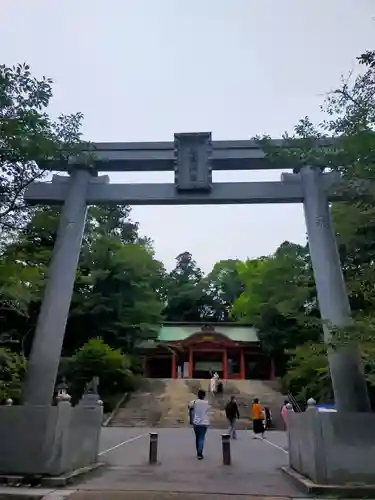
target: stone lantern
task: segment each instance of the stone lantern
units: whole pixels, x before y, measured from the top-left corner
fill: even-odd
[[[71,398],[67,391],[68,390],[68,386],[66,382],[66,381],[65,377],[60,384],[56,387],[57,393],[56,400],[57,398],[58,403],[63,402],[70,402]]]

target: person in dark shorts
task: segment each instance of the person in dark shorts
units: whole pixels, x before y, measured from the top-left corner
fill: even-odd
[[[265,432],[263,420],[264,420],[264,416],[263,411],[258,398],[255,398],[252,405],[251,414],[253,426],[254,437],[255,437],[259,434],[261,434],[262,438],[264,437],[264,432]]]
[[[236,431],[236,423],[237,421],[240,417],[238,406],[236,400],[234,396],[231,396],[230,400],[227,404],[225,408],[226,416],[228,420],[229,424],[229,428],[228,432],[231,438],[235,439],[237,438]]]
[[[270,409],[266,406],[267,407],[264,407],[265,425],[265,430],[272,428],[272,417]]]

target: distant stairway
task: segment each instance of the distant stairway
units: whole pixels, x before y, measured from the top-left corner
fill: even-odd
[[[280,411],[285,398],[281,393],[277,391],[275,387],[266,381],[258,380],[228,380],[225,385],[224,389],[228,397],[233,394],[236,398],[239,408],[241,419],[246,419],[249,421],[251,409],[251,405],[254,398],[258,398],[262,406],[267,406],[271,411],[273,423],[275,429],[284,430],[284,425],[281,418]]]
[[[223,394],[214,397],[209,391],[209,380],[201,380],[193,379],[186,382],[195,395],[201,387],[207,391],[208,399],[211,405],[212,410],[211,415],[211,423],[212,427],[225,429],[228,425],[225,413],[225,407],[227,402],[232,395],[236,397],[237,403],[239,407],[240,418],[237,424],[237,429],[247,429],[251,428],[251,423],[250,418],[252,399],[258,398],[263,406],[268,406],[272,413],[274,428],[279,429],[284,429],[280,414],[280,410],[284,400],[284,396],[265,381],[255,380],[229,380],[223,381]]]
[[[120,427],[154,427],[159,421],[162,415],[163,396],[165,393],[165,381],[160,379],[144,379],[139,390],[131,396],[130,400],[124,403],[124,406],[118,409],[109,426]]]
[[[220,429],[226,429],[228,424],[225,413],[225,405],[232,394],[236,397],[240,412],[239,429],[246,429],[251,428],[250,415],[252,399],[258,397],[262,405],[268,406],[271,410],[276,428],[283,429],[280,417],[280,410],[284,397],[265,382],[257,380],[230,380],[224,381],[224,394],[213,397],[209,390],[209,380],[187,379],[143,379],[142,386],[116,413],[109,426],[124,427],[146,427],[150,428],[159,427],[184,427],[189,426],[188,403],[196,398],[199,388],[206,390],[208,399],[211,406],[210,418],[211,426]]]
[[[181,379],[144,379],[140,390],[133,394],[128,402],[121,408],[116,413],[110,425],[120,427],[180,427],[188,425],[188,404],[195,396],[190,392],[185,380]]]

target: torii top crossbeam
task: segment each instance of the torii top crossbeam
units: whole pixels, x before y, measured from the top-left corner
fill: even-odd
[[[174,142],[138,143],[97,143],[93,144],[93,170],[102,172],[127,171],[175,171],[175,182],[162,184],[110,184],[108,177],[100,177],[90,182],[86,194],[87,204],[115,203],[135,205],[218,204],[269,203],[299,203],[303,201],[303,188],[297,175],[291,180],[284,176],[284,182],[212,182],[212,170],[243,170],[292,169],[291,165],[287,165],[269,161],[264,152],[255,141],[212,141],[210,132],[174,134]],[[25,198],[28,203],[35,204],[41,203],[58,204],[65,200],[67,185],[67,179],[55,176],[51,183],[32,183],[26,191]],[[71,169],[73,165],[67,161],[48,165],[51,170],[60,171]],[[324,186],[328,188],[334,180],[331,175],[323,175]],[[283,140],[273,140],[270,145],[282,148]],[[320,145],[325,145],[321,140]]]
[[[95,165],[98,171],[105,172],[128,171],[171,171],[175,170],[176,148],[180,144],[189,142],[191,147],[193,140],[196,144],[201,139],[208,139],[210,161],[212,170],[250,170],[291,169],[287,165],[269,161],[266,157],[264,152],[254,140],[211,141],[211,132],[189,133],[175,134],[175,142],[96,142],[91,145],[96,158]],[[52,170],[63,171],[69,168],[68,162],[62,163],[52,163],[50,166]],[[270,140],[270,146],[277,147],[283,147],[284,141],[280,139]],[[331,139],[320,141],[322,146],[331,144]]]

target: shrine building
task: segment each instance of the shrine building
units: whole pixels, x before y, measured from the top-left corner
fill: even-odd
[[[144,363],[144,376],[151,378],[209,378],[211,373],[218,372],[221,379],[274,379],[274,364],[268,355],[262,351],[256,329],[247,325],[231,323],[212,323],[203,325],[198,323],[164,323],[160,329],[157,339],[143,342],[140,346],[140,353]]]

